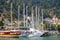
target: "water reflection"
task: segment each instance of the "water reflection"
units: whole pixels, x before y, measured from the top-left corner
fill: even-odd
[[[19,40],[19,38],[0,38],[0,40]]]

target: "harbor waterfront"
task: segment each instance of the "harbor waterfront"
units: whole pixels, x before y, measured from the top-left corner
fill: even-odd
[[[60,1],[58,0],[0,0],[0,40],[60,40]]]
[[[22,37],[16,38],[0,38],[0,40],[60,40],[60,35],[53,35],[55,36],[43,37],[34,37],[26,38]]]

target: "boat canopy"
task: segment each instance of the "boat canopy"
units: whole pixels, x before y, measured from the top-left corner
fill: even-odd
[[[21,26],[18,27],[21,28],[30,28],[32,27]]]

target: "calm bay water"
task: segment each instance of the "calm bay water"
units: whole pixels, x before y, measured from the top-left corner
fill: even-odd
[[[25,38],[21,37],[17,38],[0,38],[0,40],[60,40],[60,36],[55,35],[55,36],[43,37],[37,37]]]

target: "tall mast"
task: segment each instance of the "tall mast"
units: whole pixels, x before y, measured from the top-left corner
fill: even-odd
[[[28,18],[28,9],[27,11],[28,7],[27,5],[26,7],[26,28],[28,25],[28,21],[27,16]]]
[[[40,31],[40,19],[39,8],[38,9],[38,28]]]
[[[19,26],[19,22],[20,10],[20,6],[18,6],[18,28]]]
[[[23,14],[24,24],[24,28],[25,26],[25,4],[23,4]]]
[[[42,31],[43,29],[43,9],[41,9],[42,15]]]
[[[36,29],[38,25],[37,23],[37,5],[35,10],[36,12]]]
[[[12,2],[11,4],[11,16],[10,14],[11,18],[11,28],[12,26],[12,19],[13,21],[12,16]]]
[[[34,29],[34,15],[33,6],[31,11],[32,13],[31,12],[32,19],[31,24]]]

